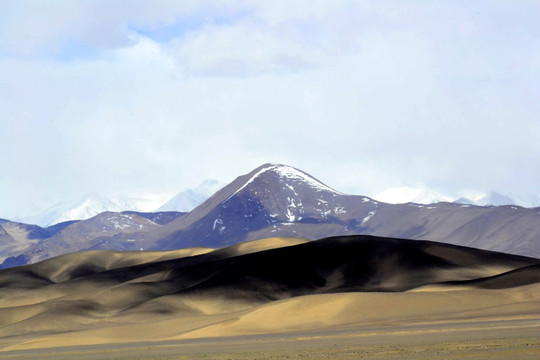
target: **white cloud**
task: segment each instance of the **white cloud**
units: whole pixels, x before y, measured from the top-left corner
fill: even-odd
[[[303,49],[293,42],[278,37],[269,30],[257,28],[255,24],[244,23],[224,28],[217,26],[210,26],[193,33],[179,41],[173,44],[173,52],[177,60],[178,67],[189,76],[245,77],[269,73],[280,74],[288,74],[315,66],[320,59],[320,52]]]
[[[306,6],[302,1],[252,2],[132,1],[128,7],[124,1],[66,2],[36,2],[10,1],[0,3],[0,123],[0,150],[7,155],[0,178],[0,197],[13,205],[16,198],[45,202],[79,197],[89,192],[117,192],[129,187],[173,192],[198,185],[206,177],[227,181],[265,161],[286,162],[304,169],[340,191],[374,194],[390,187],[422,183],[452,192],[460,188],[520,193],[535,192],[539,176],[539,87],[540,28],[534,19],[537,5],[530,3],[502,4],[471,3],[319,1]]]

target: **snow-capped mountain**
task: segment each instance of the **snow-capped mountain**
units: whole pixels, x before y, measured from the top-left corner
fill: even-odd
[[[105,197],[98,194],[90,194],[82,198],[75,201],[69,201],[60,203],[36,215],[22,219],[24,223],[36,224],[43,227],[47,227],[61,222],[75,220],[86,220],[106,211],[111,212],[133,211],[140,212],[156,212],[171,211],[188,212],[203,202],[219,189],[222,184],[214,180],[207,180],[194,190],[190,189],[178,194],[171,199],[171,194],[139,193],[117,195],[109,197]]]
[[[73,220],[82,220],[90,218],[104,211],[122,211],[122,209],[119,205],[112,201],[102,197],[97,194],[90,194],[76,201],[62,202],[52,207],[37,215],[24,219],[24,222],[47,227],[61,222]]]
[[[111,196],[109,199],[124,211],[150,212],[154,211],[161,206],[171,198],[171,193],[160,193],[138,192],[134,192],[126,194]]]
[[[479,193],[474,196],[465,196],[453,201],[457,203],[478,205],[481,206],[494,206],[515,205],[524,207],[529,208],[540,207],[540,196],[535,195],[523,196],[514,196],[511,194],[505,195],[493,191],[489,193]]]
[[[266,164],[245,175],[239,177],[184,217],[170,224],[179,228],[160,243],[165,248],[174,248],[180,246],[206,246],[219,247],[238,242],[271,236],[303,236],[314,239],[322,232],[333,235],[343,233],[345,226],[347,233],[356,233],[376,207],[376,202],[366,197],[342,194],[306,173],[290,166],[275,164]]]
[[[475,201],[476,204],[484,206],[489,205],[499,206],[504,205],[516,205],[516,203],[511,197],[501,194],[492,191],[492,192]]]
[[[478,192],[472,195],[465,195],[453,196],[434,191],[424,187],[420,188],[413,188],[406,186],[391,188],[387,189],[380,193],[376,194],[373,198],[379,201],[392,204],[400,204],[413,203],[426,205],[441,202],[452,202],[461,204],[483,206],[491,206],[516,205],[526,207],[536,207],[540,206],[540,197],[536,196],[522,197],[515,197],[498,193],[493,191],[489,193]]]
[[[451,202],[455,199],[451,197],[438,192],[433,191],[426,188],[413,188],[406,186],[401,186],[403,187],[390,188],[380,193],[376,194],[373,198],[382,202],[394,204],[414,203],[421,204],[430,204],[440,202]]]
[[[209,198],[212,195],[224,185],[216,180],[206,180],[195,189],[189,189],[179,193],[156,210],[154,211],[170,211],[189,212]]]
[[[361,234],[416,239],[427,239],[454,244],[525,255],[540,254],[540,250],[537,246],[540,230],[538,220],[538,210],[511,206],[488,207],[454,203],[448,201],[426,205],[417,203],[393,204],[376,201],[364,196],[342,194],[304,172],[289,166],[276,164],[266,164],[245,175],[239,177],[187,215],[168,224],[170,234],[156,242],[160,248],[165,249],[198,246],[220,247],[244,241],[274,236],[296,236],[312,239],[335,235]]]
[[[333,189],[305,172],[287,165],[267,164],[239,177],[188,213],[169,212],[163,213],[105,212],[89,220],[71,223],[67,222],[46,228],[0,220],[0,259],[4,258],[8,267],[41,260],[70,251],[97,249],[138,250],[165,250],[199,246],[217,248],[245,241],[277,236],[295,236],[313,240],[335,235],[363,234],[389,237],[435,241],[540,258],[540,235],[539,209],[514,206],[479,206],[466,203],[443,202],[427,204],[414,203],[394,204],[377,201],[365,196],[347,195]],[[85,209],[101,210],[91,197],[78,210],[77,217],[87,216]]]
[[[142,192],[105,197],[98,194],[90,194],[76,201],[69,201],[60,203],[35,215],[16,219],[21,222],[46,227],[65,221],[78,220],[86,220],[105,211],[119,212],[124,211],[147,212],[163,212],[168,211],[189,212],[201,204],[219,190],[224,185],[216,180],[206,180],[196,188],[183,191],[171,198],[171,194],[141,193]],[[441,202],[451,202],[468,205],[488,206],[515,205],[526,207],[540,207],[540,196],[515,197],[494,192],[487,193],[477,192],[473,194],[454,196],[435,191],[425,187],[414,188],[406,186],[387,189],[373,197],[376,201],[392,204],[400,204],[413,203],[426,205]],[[280,173],[282,177],[292,179],[309,178],[312,183],[323,184],[308,175],[296,169],[282,165],[278,166],[274,164],[261,169],[261,173],[253,174],[253,181],[259,176],[272,169]],[[323,187],[329,188],[324,183]]]
[[[509,195],[514,200],[517,205],[530,208],[535,207],[540,207],[540,195],[537,195],[531,194],[527,196],[523,196]]]
[[[157,194],[139,194],[135,196],[125,195],[117,195],[109,198],[93,193],[75,201],[68,201],[57,204],[50,208],[36,215],[22,219],[25,223],[36,224],[43,227],[51,226],[62,222],[76,220],[85,220],[93,217],[103,212],[119,212],[127,210],[145,212],[152,211],[169,199],[171,195]]]

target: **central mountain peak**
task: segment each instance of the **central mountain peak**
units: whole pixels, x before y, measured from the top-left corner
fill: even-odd
[[[281,190],[289,190],[296,196],[300,195],[297,190],[304,192],[309,190],[310,192],[330,194],[334,196],[343,194],[333,189],[306,173],[293,167],[280,164],[265,164],[254,170],[250,173],[238,179],[237,188],[226,200],[226,201],[235,195],[241,193],[244,189],[248,188],[256,193],[266,190],[266,191],[279,190],[271,188],[278,186],[282,188]]]
[[[272,236],[276,233],[282,236],[295,236],[300,228],[314,228],[319,224],[324,227],[328,221],[338,221],[346,226],[350,223],[355,226],[361,223],[349,214],[348,206],[351,201],[347,200],[347,196],[331,188],[310,175],[291,166],[269,163],[261,166],[247,174],[239,177],[218,192],[186,216],[178,221],[185,230],[179,235],[170,236],[171,242],[166,245],[167,248],[174,248],[180,238],[194,246],[219,244],[223,246],[235,242]],[[373,204],[360,203],[367,208],[362,219],[373,209]],[[202,229],[206,231],[201,238]]]

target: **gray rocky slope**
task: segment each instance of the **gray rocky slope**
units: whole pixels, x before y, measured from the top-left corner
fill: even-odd
[[[94,249],[137,250],[164,250],[198,246],[209,247],[221,247],[244,241],[276,236],[297,236],[314,240],[328,236],[360,234],[412,239],[422,239],[514,254],[540,258],[540,208],[526,208],[515,206],[478,206],[443,202],[429,205],[413,204],[389,204],[376,201],[367,197],[340,193],[304,172],[289,166],[276,164],[266,164],[238,178],[187,214],[162,212],[154,214],[130,213],[104,213],[85,221],[57,225],[56,230],[33,228],[34,237],[25,241],[20,230],[16,246],[9,239],[9,232],[4,229],[15,224],[10,222],[0,223],[0,261],[11,256],[7,265],[39,261],[62,253]]]

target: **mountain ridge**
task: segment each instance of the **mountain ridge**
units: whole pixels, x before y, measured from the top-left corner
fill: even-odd
[[[121,212],[125,211],[146,212],[165,212],[169,211],[184,212],[189,212],[213,194],[221,185],[218,181],[209,179],[200,184],[196,189],[190,189],[180,192],[173,196],[166,194],[142,193],[137,194],[117,195],[106,197],[96,193],[89,194],[77,200],[62,202],[55,205],[35,215],[24,217],[19,221],[26,223],[35,224],[43,227],[47,227],[68,221],[74,221],[87,220],[103,212]]]
[[[126,211],[149,212],[163,212],[168,211],[189,212],[206,200],[225,185],[216,180],[206,179],[198,187],[181,191],[175,195],[154,193],[134,193],[122,195],[104,196],[94,193],[89,194],[77,200],[62,202],[31,216],[18,217],[10,220],[47,227],[64,221],[85,220],[105,211],[121,212]],[[516,197],[510,194],[504,194],[493,191],[487,192],[459,192],[455,195],[451,195],[431,189],[422,185],[417,187],[404,186],[389,188],[370,197],[376,201],[394,204],[416,203],[426,205],[442,202],[452,202],[463,204],[482,206],[493,206],[513,205],[531,208],[540,206],[540,196]],[[295,169],[300,172],[306,174],[320,184],[327,186],[319,180],[300,170]],[[262,167],[281,165],[275,163],[262,164]]]
[[[10,266],[36,262],[62,253],[85,250],[171,250],[190,247],[223,247],[246,241],[278,236],[307,238],[311,240],[331,236],[360,234],[435,241],[540,258],[540,210],[512,206],[479,206],[445,202],[426,205],[412,203],[390,204],[359,195],[348,195],[335,190],[305,172],[290,166],[278,164],[264,164],[249,173],[238,177],[188,213],[172,212],[148,213],[136,212],[102,213],[88,220],[67,223],[45,228],[7,221],[0,225],[0,262]]]

